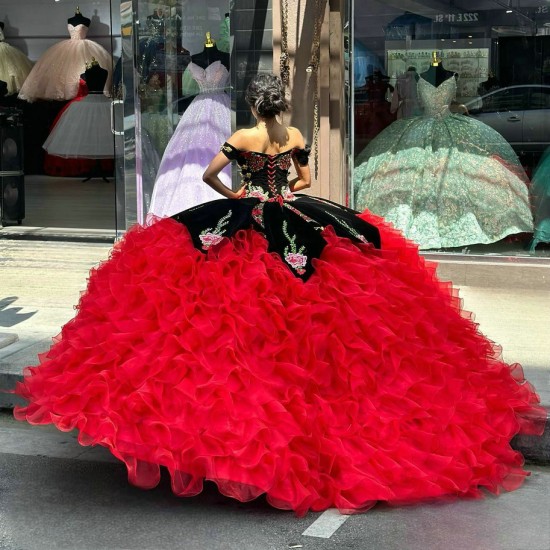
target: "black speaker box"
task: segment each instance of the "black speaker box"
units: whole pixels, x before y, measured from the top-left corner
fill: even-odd
[[[2,226],[15,223],[21,224],[25,216],[24,172],[23,163],[23,128],[17,115],[1,113],[0,118],[0,219]]]

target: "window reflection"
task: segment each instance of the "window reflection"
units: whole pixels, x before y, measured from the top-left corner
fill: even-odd
[[[375,0],[354,4],[354,153],[353,198],[356,209],[368,208],[390,220],[423,249],[515,253],[548,253],[543,239],[538,239],[536,248],[532,246],[533,236],[544,223],[541,217],[540,197],[549,195],[540,182],[540,177],[533,183],[534,172],[548,173],[541,165],[548,157],[545,152],[550,145],[550,13],[531,2],[520,0],[508,11],[498,2],[440,2],[436,10],[431,2],[415,2],[416,10],[411,10],[409,2],[385,2]]]

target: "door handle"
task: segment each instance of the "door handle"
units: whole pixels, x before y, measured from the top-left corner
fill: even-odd
[[[112,101],[111,102],[111,131],[113,135],[124,135],[124,131],[118,131],[115,129],[114,114],[114,110],[116,103],[121,105],[125,102],[122,100],[114,100]]]
[[[516,115],[512,115],[507,118],[507,120],[513,122],[517,122],[521,121],[521,119],[520,117]]]

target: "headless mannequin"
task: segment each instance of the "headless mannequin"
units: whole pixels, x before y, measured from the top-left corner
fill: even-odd
[[[432,52],[432,62],[428,70],[421,74],[422,78],[436,87],[453,76],[457,78],[459,74],[447,70],[442,66],[441,62],[437,56],[437,52]]]
[[[92,58],[92,61],[83,74],[81,74],[81,78],[86,82],[89,94],[102,94],[108,75],[108,71],[102,68],[96,60]],[[106,174],[103,170],[100,160],[96,159],[95,165],[87,175],[83,182],[89,181],[91,178],[100,177],[106,182],[110,181],[106,178]]]
[[[91,64],[81,76],[81,78],[85,81],[88,88],[89,93],[103,93],[105,85],[108,75],[108,71],[102,68],[97,61],[93,60]]]
[[[89,28],[91,21],[90,19],[83,16],[80,11],[78,7],[77,8],[75,14],[75,15],[67,20],[67,23],[75,27],[78,25],[82,24]]]
[[[207,33],[207,36],[204,49],[201,53],[191,56],[191,61],[204,69],[216,61],[220,61],[229,71],[229,61],[230,57],[228,53],[221,52],[210,38],[210,33]]]

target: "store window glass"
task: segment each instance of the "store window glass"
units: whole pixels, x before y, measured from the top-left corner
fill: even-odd
[[[123,52],[119,74],[120,94],[124,103],[126,151],[135,147],[135,169],[125,169],[126,174],[136,179],[126,183],[125,211],[129,226],[134,221],[145,221],[149,217],[169,216],[198,204],[220,198],[218,194],[202,182],[202,174],[223,143],[237,127],[248,124],[250,113],[242,104],[243,89],[257,72],[272,69],[272,41],[271,6],[269,2],[260,2],[255,6],[241,0],[185,0],[165,2],[139,0],[127,3],[132,33]],[[225,185],[232,186],[232,169],[229,165],[219,176]]]
[[[357,209],[367,208],[385,217],[424,249],[460,252],[546,255],[550,253],[550,162],[550,37],[550,5],[523,0],[511,3],[493,0],[452,2],[385,2],[373,0],[353,4],[353,167],[352,186],[353,206]]]
[[[117,225],[115,212],[114,141],[111,126],[112,71],[118,43],[112,32],[118,22],[111,11],[109,1],[82,0],[78,5],[65,2],[34,2],[30,8],[28,1],[4,0],[0,17],[0,238],[19,237],[23,235],[71,235],[78,234],[79,238],[112,239]]]

